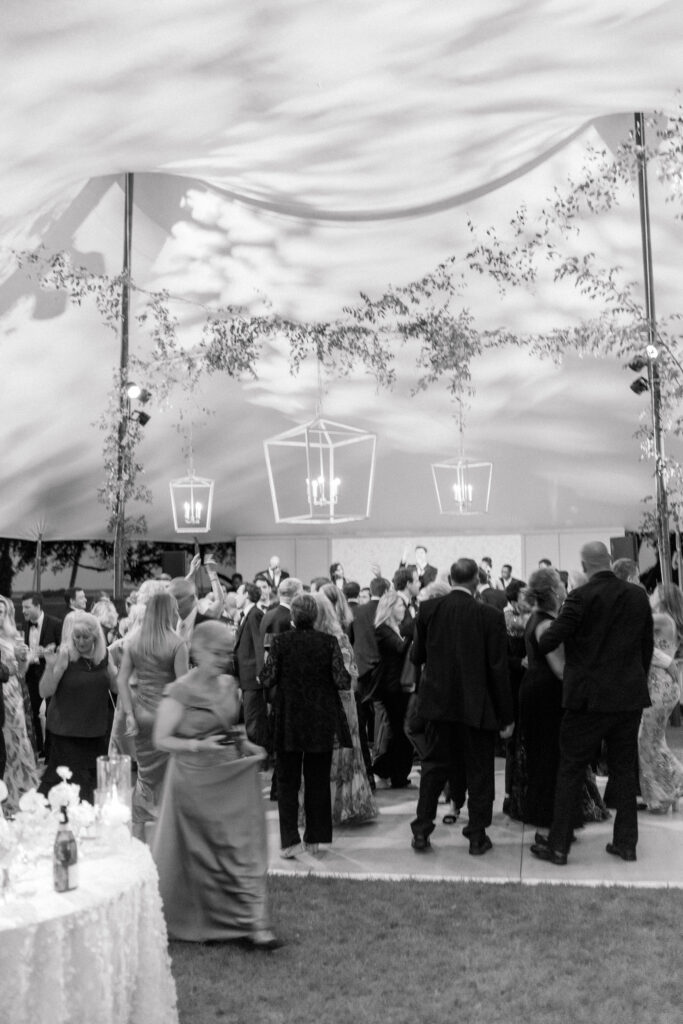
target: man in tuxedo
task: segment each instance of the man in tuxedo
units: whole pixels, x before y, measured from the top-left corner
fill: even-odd
[[[415,546],[414,553],[414,563],[417,568],[420,588],[424,587],[435,580],[438,574],[437,568],[429,564],[427,548],[422,544]],[[408,550],[406,547],[403,552],[399,568],[407,568]]]
[[[303,583],[295,577],[288,577],[280,583],[278,590],[279,604],[269,609],[264,615],[259,626],[261,643],[257,651],[257,670],[260,674],[273,635],[288,631],[292,628],[291,617],[291,604],[295,597],[303,592]]]
[[[602,542],[592,542],[581,548],[581,563],[589,581],[569,593],[558,616],[539,640],[539,650],[545,654],[564,644],[565,664],[563,683],[563,706],[565,710],[560,729],[560,755],[552,825],[548,837],[538,833],[530,851],[535,857],[560,865],[565,865],[586,768],[603,739],[606,743],[615,809],[613,841],[606,846],[607,852],[628,861],[635,861],[638,835],[635,771],[638,733],[642,709],[650,705],[647,680],[653,649],[653,619],[647,596],[643,588],[617,578],[611,570],[610,554]]]
[[[417,715],[426,722],[425,736],[429,751],[423,761],[416,817],[411,824],[413,849],[420,852],[429,850],[439,796],[446,782],[465,763],[469,821],[462,833],[469,839],[469,852],[473,855],[485,854],[493,846],[485,830],[491,824],[495,789],[494,761],[496,733],[507,739],[513,732],[513,706],[508,676],[506,627],[502,611],[474,599],[480,579],[478,565],[473,559],[463,558],[453,564],[450,571],[450,594],[422,602],[416,621],[412,659],[418,668],[425,666],[418,690]]]
[[[87,599],[83,588],[69,588],[64,591],[64,599],[67,609],[67,614],[74,611],[85,611],[87,606]]]
[[[269,584],[272,591],[277,591],[281,581],[288,578],[290,574],[286,571],[281,569],[279,556],[275,555],[270,558],[268,568],[258,572],[255,576],[255,582],[260,578],[266,579]]]
[[[40,709],[42,701],[39,691],[39,683],[45,668],[45,652],[54,652],[60,646],[62,625],[59,619],[48,615],[44,612],[42,596],[36,592],[22,596],[22,611],[24,623],[23,629],[24,641],[29,648],[26,676],[26,682],[29,695],[34,728],[39,756],[45,756],[45,738],[42,731],[40,716]]]
[[[524,582],[514,577],[512,573],[512,566],[508,563],[506,563],[501,566],[501,574],[497,581],[496,588],[504,590],[511,584],[516,584]]]
[[[258,678],[259,665],[263,666],[263,654],[260,630],[263,613],[257,606],[261,593],[260,588],[254,583],[241,584],[237,592],[237,605],[240,615],[233,654],[236,672],[241,690],[244,719],[248,740],[267,749],[268,741],[267,704],[263,688]]]

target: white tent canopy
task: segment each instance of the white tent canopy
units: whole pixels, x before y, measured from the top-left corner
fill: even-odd
[[[76,262],[113,275],[121,271],[124,172],[135,172],[132,270],[137,285],[188,300],[175,306],[187,343],[195,339],[207,307],[231,303],[259,306],[266,295],[275,312],[304,320],[337,315],[345,303],[418,278],[442,260],[471,246],[467,217],[481,225],[506,223],[522,200],[533,206],[581,166],[586,140],[613,144],[629,128],[632,111],[663,109],[676,103],[683,11],[676,3],[584,2],[344,3],[207,0],[91,5],[8,1],[2,11],[2,128],[0,216],[5,449],[0,536],[30,536],[36,520],[44,520],[47,538],[104,536],[106,515],[95,494],[102,480],[102,435],[93,425],[106,403],[119,343],[87,302],[78,309],[16,269],[12,249],[70,250]],[[486,533],[637,523],[643,496],[652,492],[651,467],[640,462],[634,432],[648,401],[629,392],[630,377],[615,360],[566,358],[561,368],[514,348],[483,357],[473,366],[476,395],[465,419],[467,453],[494,461],[494,483]],[[180,409],[192,426],[196,470],[217,480],[212,538],[275,532],[262,440],[313,417],[316,398],[315,366],[289,377],[284,349],[275,339],[263,356],[256,381],[210,377],[192,401],[180,393],[161,409],[152,400],[140,454],[154,502],[144,510],[152,537],[173,539],[167,481],[186,472],[182,438],[174,429]],[[395,391],[377,394],[367,373],[326,382],[326,414],[378,433],[377,469],[371,518],[352,528],[357,532],[444,533],[428,464],[457,453],[458,433],[446,388],[411,396],[416,373],[408,349],[399,356],[400,377]],[[484,281],[472,284],[465,300],[482,327],[543,330],[571,322],[586,311],[576,292],[547,283],[501,300]],[[604,219],[586,225],[581,244],[634,280],[642,277],[637,201],[633,197]],[[651,181],[657,310],[676,310],[681,229],[663,195]],[[149,343],[132,331],[131,348]]]

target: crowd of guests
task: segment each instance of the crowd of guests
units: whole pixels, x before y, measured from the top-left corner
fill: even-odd
[[[374,565],[367,587],[346,578],[340,562],[307,584],[288,575],[276,555],[252,581],[220,579],[214,562],[195,557],[187,577],[149,579],[126,599],[124,616],[104,592],[88,611],[84,590],[67,590],[64,621],[46,614],[39,593],[22,598],[23,631],[16,627],[14,602],[0,596],[1,771],[9,791],[5,813],[16,812],[21,794],[36,786],[45,794],[58,780],[57,767],[68,765],[84,799],[93,801],[98,755],[128,752],[137,767],[132,806],[134,834],[150,842],[158,867],[169,932],[174,937],[198,941],[244,940],[267,950],[280,944],[269,928],[265,886],[267,864],[261,771],[272,770],[271,797],[278,805],[282,857],[316,856],[338,826],[369,823],[378,816],[377,789],[408,789],[419,767],[416,815],[411,825],[413,849],[429,852],[440,800],[446,802],[445,825],[455,824],[467,802],[466,836],[472,856],[489,852],[496,756],[506,757],[504,813],[538,828],[532,851],[539,859],[565,864],[575,829],[616,812],[610,853],[635,860],[638,806],[656,815],[676,811],[683,791],[683,767],[666,744],[666,726],[680,703],[679,658],[683,636],[683,596],[678,586],[659,584],[648,600],[633,563],[623,559],[612,565],[605,545],[594,543],[581,551],[582,572],[562,575],[545,559],[525,584],[505,564],[495,576],[491,559],[457,559],[445,575],[429,562],[425,546],[404,553],[390,580]],[[610,775],[604,800],[595,781],[597,767]],[[201,569],[210,589],[200,597],[196,581]]]

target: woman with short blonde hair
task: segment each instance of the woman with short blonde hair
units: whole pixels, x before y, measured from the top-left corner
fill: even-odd
[[[110,665],[103,633],[97,618],[83,611],[76,611],[71,614],[72,627],[68,640],[56,654],[45,653],[46,669],[40,682],[40,695],[45,698],[51,698],[47,713],[46,725],[50,735],[48,763],[39,790],[44,793],[59,782],[57,767],[66,766],[72,770],[72,782],[80,786],[81,799],[93,802],[97,779],[96,758],[107,754],[111,702],[110,691],[116,692],[114,670]],[[133,724],[132,709],[122,696],[129,724]]]

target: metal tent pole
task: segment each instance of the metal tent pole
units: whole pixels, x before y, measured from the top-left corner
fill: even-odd
[[[645,146],[645,130],[643,113],[634,113],[635,137],[637,150],[639,198],[644,277],[645,305],[648,336],[648,377],[652,419],[655,461],[657,542],[662,578],[665,583],[672,582],[672,574],[668,504],[665,475],[663,438],[661,420],[661,388],[657,352],[657,339],[652,261],[650,218],[647,178],[647,156]]]

